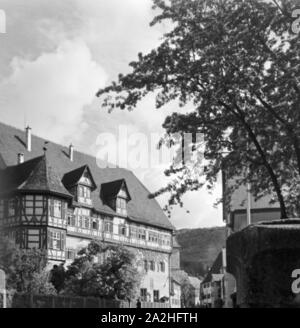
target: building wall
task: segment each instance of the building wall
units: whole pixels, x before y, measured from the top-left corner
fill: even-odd
[[[171,254],[171,269],[180,269],[180,250],[178,248],[174,248]]]
[[[39,201],[44,207],[41,206],[40,212],[41,212],[40,218],[33,218],[26,208],[20,212],[19,206],[10,217],[4,215],[3,205],[0,204],[0,223],[4,230],[15,232],[15,235],[20,235],[22,240],[20,244],[26,248],[28,237],[22,239],[24,235],[23,230],[27,232],[36,231],[43,231],[43,237],[32,236],[33,240],[38,239],[42,240],[42,247],[47,249],[49,261],[48,268],[51,269],[54,264],[58,264],[66,261],[66,265],[70,264],[79,250],[88,245],[91,240],[96,239],[107,243],[118,244],[128,247],[136,253],[139,265],[139,270],[143,276],[141,284],[141,288],[146,289],[149,294],[147,301],[154,301],[154,291],[159,291],[159,300],[163,297],[170,299],[170,254],[172,250],[172,232],[154,227],[143,225],[138,225],[121,217],[112,217],[113,228],[111,233],[105,233],[104,226],[106,216],[92,213],[87,209],[88,227],[78,225],[78,220],[80,215],[79,208],[73,210],[65,208],[66,203],[62,202],[62,208],[64,209],[60,218],[56,218],[50,214],[50,199],[43,197]],[[59,232],[61,239],[61,249],[52,249],[49,237],[52,231]],[[137,235],[133,237],[130,233],[132,227],[144,230],[146,235],[141,239]],[[144,261],[150,262],[154,261],[155,265],[153,270],[149,268],[144,268]],[[126,231],[124,235],[120,235],[119,225],[126,225]],[[98,219],[97,229],[92,229],[92,220]],[[75,224],[70,225],[68,216],[70,213],[74,220]],[[163,272],[160,263],[165,263]],[[32,205],[32,201],[30,197],[28,204]],[[68,257],[69,252],[73,252],[73,255]]]
[[[224,195],[223,212],[224,219],[229,227],[228,235],[233,232],[241,230],[247,226],[247,217],[248,199],[248,195],[247,186],[243,185],[234,190],[230,196],[225,193],[228,187],[234,186],[237,180],[233,179],[226,181],[223,174],[223,191]],[[256,223],[262,221],[270,221],[280,219],[280,209],[278,203],[271,203],[271,196],[267,195],[257,200],[255,198],[253,195],[250,195],[251,217],[251,223]]]
[[[173,279],[171,286],[172,284],[171,291],[172,289],[172,294],[170,297],[170,304],[171,308],[181,308],[181,285],[175,281]]]
[[[261,209],[252,210],[251,213],[251,222],[252,224],[257,223],[261,221],[269,221],[276,220],[280,219],[280,210],[275,208],[271,208],[265,209],[267,208],[263,208]],[[241,230],[247,226],[247,215],[245,210],[243,211],[237,211],[232,213],[232,217],[233,225],[232,224],[233,231],[239,231]]]

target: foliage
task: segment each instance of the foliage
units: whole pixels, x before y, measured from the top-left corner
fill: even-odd
[[[180,267],[190,275],[193,276],[205,276],[209,267],[211,267],[221,250],[225,245],[226,239],[226,231],[225,227],[216,227],[214,228],[208,228],[188,229],[178,230],[176,233],[176,237],[181,247],[180,254]]]
[[[43,270],[45,269],[47,262],[46,254],[44,250],[34,249],[21,249],[10,239],[5,237],[1,237],[0,242],[0,268],[4,270],[7,278],[6,282],[8,290],[12,290],[23,293],[29,292],[36,289],[39,284],[45,283],[45,274]],[[45,285],[44,292],[50,291],[51,290],[50,286]]]
[[[225,170],[227,179],[237,179],[234,187],[229,188],[225,191],[229,194],[239,186],[251,182],[252,193],[258,198],[271,193],[273,202],[279,202],[282,218],[300,214],[300,128],[300,91],[299,72],[300,37],[291,31],[292,11],[298,5],[296,0],[274,0],[270,1],[258,0],[245,1],[239,0],[154,0],[154,8],[161,11],[150,24],[169,23],[171,30],[164,35],[160,45],[147,54],[139,54],[138,59],[130,64],[132,72],[126,75],[119,75],[118,81],[99,91],[97,95],[103,98],[103,106],[111,110],[115,108],[132,110],[148,94],[156,94],[156,107],[159,108],[172,101],[177,100],[180,106],[193,105],[194,111],[187,113],[175,113],[167,117],[163,125],[166,132],[166,137],[179,132],[203,133],[205,137],[204,163],[201,171],[206,179],[205,183],[199,179],[200,162],[193,165],[171,165],[165,174],[174,177],[173,181],[152,196],[157,196],[165,192],[170,192],[169,207],[178,204],[182,205],[182,195],[191,190],[197,190],[206,184],[210,190],[213,186],[221,170]]]
[[[96,241],[92,241],[87,247],[82,249],[78,254],[79,255],[69,267],[66,273],[66,280],[64,293],[69,295],[103,297],[122,300],[133,299],[136,295],[140,280],[140,276],[136,268],[135,255],[126,248],[121,246],[109,245],[105,245]]]
[[[28,292],[38,295],[56,295],[57,293],[55,288],[52,283],[49,282],[49,272],[44,269],[43,271],[39,272],[35,272],[33,275],[32,280],[29,285]]]
[[[192,306],[193,302],[194,301],[191,301],[195,299],[193,286],[191,284],[189,281],[188,277],[182,281],[181,286],[181,301],[182,307],[186,308],[190,308]]]

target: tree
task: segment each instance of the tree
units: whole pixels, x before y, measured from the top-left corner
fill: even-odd
[[[55,288],[52,283],[49,282],[49,272],[44,269],[40,272],[33,273],[33,277],[28,291],[33,294],[42,295],[57,295],[57,292]]]
[[[10,239],[6,237],[1,237],[0,242],[0,268],[5,271],[7,279],[6,283],[8,291],[14,291],[22,293],[32,293],[53,294],[54,290],[53,286],[47,281],[47,274],[45,270],[47,262],[46,252],[44,250],[34,249],[21,249]]]
[[[299,77],[300,37],[290,29],[293,23],[292,12],[297,4],[296,0],[269,1],[259,0],[209,0],[154,0],[154,8],[159,9],[161,13],[152,20],[152,25],[167,21],[171,23],[171,30],[165,34],[159,47],[146,54],[139,54],[138,60],[131,63],[132,72],[124,76],[120,73],[118,81],[99,91],[97,95],[103,99],[103,106],[111,110],[115,108],[132,110],[147,94],[155,94],[157,109],[176,99],[183,108],[187,104],[194,104],[194,111],[185,114],[175,113],[167,117],[163,125],[166,131],[166,140],[175,132],[203,133],[205,137],[204,164],[201,170],[206,179],[205,183],[199,180],[199,162],[192,165],[172,165],[165,173],[174,177],[171,183],[157,191],[153,196],[166,192],[171,194],[168,205],[182,204],[182,195],[191,190],[197,190],[205,184],[211,189],[220,171],[225,168],[228,179],[238,177],[235,186],[226,190],[229,195],[234,189],[251,181],[252,192],[257,199],[270,193],[273,202],[278,202],[281,210],[281,217],[296,216],[300,213],[299,203],[300,193],[300,86]]]
[[[87,247],[82,249],[78,254],[79,255],[69,267],[66,273],[66,280],[64,293],[72,295],[83,296],[104,297],[112,299],[126,300],[135,298],[140,281],[140,276],[136,268],[135,255],[126,248],[121,246],[105,245],[96,241],[92,241]],[[98,258],[105,258],[99,262]]]
[[[193,300],[195,300],[194,290],[187,276],[182,282],[181,285],[181,303],[184,308],[188,308],[192,306],[193,304]]]

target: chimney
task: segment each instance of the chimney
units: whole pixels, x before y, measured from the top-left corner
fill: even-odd
[[[31,151],[31,129],[28,125],[26,128],[26,147],[28,151]]]
[[[73,161],[74,155],[74,146],[71,144],[70,143],[69,150],[69,155],[70,161]]]
[[[24,162],[24,154],[22,153],[18,153],[18,164],[20,164]]]

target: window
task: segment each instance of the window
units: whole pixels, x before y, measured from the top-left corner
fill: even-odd
[[[26,215],[32,215],[41,216],[44,212],[45,207],[46,209],[46,200],[43,196],[39,195],[26,195],[23,199],[23,206],[25,210]],[[51,202],[50,204],[50,209],[51,207]]]
[[[117,213],[119,213],[125,215],[127,214],[127,204],[126,199],[118,197],[116,201],[116,209]]]
[[[148,271],[148,261],[146,260],[144,260],[144,270],[147,271]]]
[[[138,234],[138,229],[135,227],[130,227],[130,237],[133,238],[137,238]]]
[[[98,230],[98,221],[97,220],[93,220],[92,223],[92,229],[94,230]]]
[[[158,235],[157,233],[149,232],[149,236],[148,238],[149,242],[158,243]]]
[[[56,231],[50,231],[49,234],[50,239],[49,242],[49,247],[50,249],[59,250],[63,250],[64,248],[64,243],[63,245],[64,237],[64,236],[62,232]]]
[[[62,210],[61,212],[62,206],[61,201],[57,200],[54,200],[54,209],[53,214],[54,212],[54,217],[58,218],[62,218],[61,217]]]
[[[84,227],[87,229],[91,228],[90,227],[90,221],[88,217],[85,217],[84,222]]]
[[[144,229],[139,229],[138,232],[138,238],[144,240],[146,240],[146,230]]]
[[[80,184],[79,189],[79,197],[87,199],[90,199],[91,197],[91,195],[90,188],[86,186],[81,186]]]
[[[74,226],[72,227],[76,226],[76,220],[74,215],[69,215],[68,218],[68,225],[70,226]]]
[[[155,302],[159,302],[159,290],[154,290],[153,293],[153,301]]]
[[[165,272],[165,263],[164,262],[160,262],[160,266],[159,264],[160,268],[161,273],[162,272]]]
[[[150,269],[151,271],[155,271],[155,262],[154,261],[150,261]]]
[[[113,233],[113,222],[111,221],[105,221],[105,226],[104,231],[107,233]]]
[[[126,236],[126,226],[124,225],[119,225],[119,234],[123,236]]]
[[[163,244],[161,245],[164,245],[170,246],[170,237],[167,235],[162,235],[161,237],[161,241],[159,241]]]
[[[140,288],[140,294],[142,302],[143,301],[147,301],[147,289],[146,288],[142,288],[141,290]]]
[[[34,248],[38,249],[40,246],[40,231],[37,229],[28,229],[27,232],[27,248]]]

